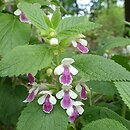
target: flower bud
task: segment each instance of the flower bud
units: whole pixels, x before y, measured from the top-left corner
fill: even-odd
[[[56,36],[56,32],[52,31],[54,32],[50,32],[50,37],[55,37]]]
[[[130,46],[129,44],[126,48],[128,53],[130,53]]]
[[[55,46],[59,44],[58,41],[58,39],[57,38],[54,38],[50,39],[50,45]]]
[[[47,76],[50,76],[52,74],[53,70],[50,68],[46,70]]]

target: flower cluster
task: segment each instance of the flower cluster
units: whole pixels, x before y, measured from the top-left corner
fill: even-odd
[[[57,66],[54,70],[54,75],[60,76],[59,77],[59,81],[61,85],[61,90],[56,93],[56,97],[52,95],[54,95],[52,90],[48,90],[47,86],[44,84],[40,84],[40,85],[35,82],[35,78],[31,75],[33,74],[28,74],[29,85],[33,86],[32,87],[29,91],[29,94],[27,98],[22,102],[29,102],[29,103],[33,101],[36,95],[41,95],[38,100],[38,104],[43,106],[43,110],[45,113],[49,113],[52,111],[53,107],[53,105],[55,105],[58,99],[62,101],[60,103],[62,108],[65,109],[67,114],[68,114],[70,123],[71,122],[74,122],[76,118],[84,112],[84,110],[82,106],[85,105],[80,101],[75,101],[78,97],[78,93],[80,96],[80,100],[85,100],[87,99],[87,95],[88,87],[83,83],[78,83],[74,88],[72,85],[73,80],[73,76],[78,74],[78,70],[73,66],[71,65],[75,62],[74,59],[70,58],[64,58],[61,62],[61,64]],[[80,52],[84,53],[88,53],[89,49],[85,46],[87,45],[87,41],[80,38],[84,38],[84,35],[79,35],[79,39],[77,39],[72,41],[72,45],[77,48]],[[50,45],[58,45],[58,40],[55,39],[57,38],[52,38],[50,41]],[[49,72],[50,72],[50,70],[46,71]],[[52,69],[51,72],[52,74]]]
[[[48,90],[47,86],[44,84],[37,84],[35,81],[35,79],[32,74],[29,73],[28,76],[29,83],[28,84],[32,86],[30,90],[29,89],[29,94],[25,100],[22,102],[32,102],[35,98],[37,94],[40,95],[41,95],[38,100],[38,104],[43,106],[43,110],[45,113],[49,113],[52,111],[53,107],[53,105],[55,105],[57,101],[55,98],[60,99],[61,101],[60,103],[62,108],[65,109],[70,119],[69,121],[72,122],[74,122],[76,118],[84,112],[84,110],[81,105],[85,105],[80,101],[74,101],[78,96],[77,92],[78,93],[80,93],[80,99],[82,100],[86,100],[87,98],[87,87],[85,84],[81,83],[77,84],[74,91],[73,88],[71,84],[73,80],[72,75],[74,75],[78,74],[78,70],[70,64],[74,63],[74,60],[70,58],[66,58],[62,60],[61,65],[57,66],[54,71],[55,76],[56,75],[59,75],[59,81],[62,85],[61,90],[56,93],[56,98],[51,94],[53,94],[53,92],[52,90]],[[76,89],[77,93],[75,91]]]
[[[56,75],[60,75],[59,77],[59,81],[62,85],[62,90],[59,91],[56,95],[56,96],[58,99],[62,99],[61,102],[61,107],[66,110],[67,113],[70,118],[69,120],[70,122],[74,122],[76,118],[84,112],[84,108],[83,110],[82,105],[85,105],[80,101],[74,101],[74,98],[75,100],[78,96],[76,92],[71,89],[73,88],[71,84],[73,80],[72,75],[74,75],[78,74],[78,70],[70,64],[74,63],[74,59],[70,58],[64,58],[61,63],[61,65],[57,66],[54,71],[55,76]],[[76,91],[80,93],[80,97],[82,100],[86,100],[87,98],[87,93],[86,95],[87,90],[87,86],[84,84],[79,83],[75,88]]]

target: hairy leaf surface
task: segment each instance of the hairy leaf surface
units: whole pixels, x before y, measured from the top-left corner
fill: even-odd
[[[38,105],[38,103],[36,102],[32,102],[34,103],[28,104],[28,105],[24,110],[21,115],[19,119],[19,121],[17,125],[17,130],[67,130],[68,119],[67,115],[64,110],[60,107],[59,107],[60,105],[59,104],[54,107],[53,111],[49,114],[45,114],[42,110],[42,106]]]
[[[34,73],[34,75],[37,71],[49,66],[51,62],[53,56],[51,50],[48,49],[50,48],[47,48],[41,45],[26,45],[24,46],[20,46],[13,49],[13,50],[3,57],[3,58],[0,62],[0,76],[13,76],[13,75],[17,76],[21,74],[30,73]]]
[[[30,35],[31,30],[30,25],[26,24],[20,22],[16,17],[9,14],[4,14],[0,13],[0,55],[4,55],[5,54],[9,51],[16,47],[16,46],[28,44],[29,43]]]

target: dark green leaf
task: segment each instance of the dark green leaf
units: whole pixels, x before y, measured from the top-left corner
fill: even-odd
[[[27,94],[27,92],[24,86],[16,86],[16,88],[12,88],[12,86],[11,85],[6,83],[1,86],[0,87],[0,121],[5,124],[12,125],[16,125],[16,123],[18,120],[18,118],[22,109],[23,109],[24,105],[22,101],[26,98]]]

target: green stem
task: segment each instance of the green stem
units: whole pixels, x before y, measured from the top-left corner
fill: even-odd
[[[89,101],[90,106],[92,106],[92,90],[90,90]]]
[[[57,45],[57,52],[56,59],[56,63],[58,66],[60,62],[59,57],[59,49]]]
[[[125,103],[123,103],[122,110],[122,117],[124,117],[125,119],[127,107]]]

